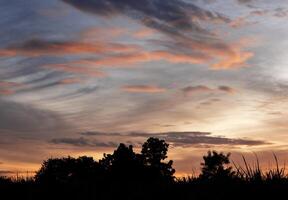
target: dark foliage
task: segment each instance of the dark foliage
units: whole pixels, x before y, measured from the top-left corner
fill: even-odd
[[[205,162],[201,163],[202,167],[202,172],[199,177],[201,180],[206,181],[215,181],[219,182],[231,180],[235,174],[236,173],[232,171],[232,167],[228,165],[230,164],[229,156],[230,157],[229,153],[226,155],[222,153],[218,153],[215,151],[208,151],[207,155],[202,157],[204,161]]]
[[[101,165],[97,162],[91,157],[82,156],[76,159],[71,157],[63,158],[52,158],[47,160],[43,162],[42,166],[35,176],[35,181],[38,183],[53,184],[57,183],[61,184],[70,183],[91,183],[91,182],[103,180],[103,175],[104,171]]]

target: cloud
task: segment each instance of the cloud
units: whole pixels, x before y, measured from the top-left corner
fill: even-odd
[[[33,135],[37,137],[37,136],[41,137],[41,133],[48,132],[50,131],[55,133],[63,128],[67,127],[67,124],[54,112],[36,108],[28,104],[24,104],[10,101],[5,101],[0,99],[0,132],[3,133],[8,132],[14,134],[25,133],[25,136]],[[0,139],[2,136],[0,133]]]
[[[233,88],[228,86],[218,86],[218,87],[214,89],[204,85],[197,85],[195,86],[188,86],[184,88],[182,88],[182,92],[186,95],[189,95],[197,93],[206,93],[219,92],[219,91],[228,93],[232,94],[236,92],[237,91]]]
[[[94,140],[89,139],[81,137],[79,138],[57,138],[50,140],[50,143],[57,144],[72,145],[78,147],[116,147],[119,145],[113,142],[101,142]]]
[[[138,38],[136,39],[141,39],[146,38],[155,34],[155,31],[153,29],[145,28],[143,29],[141,29],[133,33],[133,37]]]
[[[250,14],[252,16],[263,16],[269,13],[271,11],[267,10],[253,10],[255,11],[251,11]]]
[[[197,85],[199,86],[188,86],[182,89],[182,91],[186,94],[196,93],[201,92],[209,92],[213,91],[212,89],[206,86],[202,85]]]
[[[10,89],[0,89],[0,95],[5,95],[3,96],[15,94],[15,91]]]
[[[239,17],[234,20],[231,21],[229,25],[233,28],[240,28],[250,25],[256,24],[258,22],[252,22],[248,21],[247,17],[243,16],[245,17]],[[255,12],[253,15],[256,15]],[[252,15],[251,13],[249,14]]]
[[[16,93],[16,89],[22,86],[24,84],[22,84],[15,82],[4,81],[0,81],[0,95],[5,95],[3,96],[15,94]]]
[[[212,65],[213,68],[216,69],[232,69],[244,67],[247,67],[246,61],[253,57],[254,55],[254,53],[250,52],[236,52],[234,53],[236,54],[231,57],[225,58],[221,60],[217,63]]]
[[[122,89],[123,91],[131,93],[161,93],[167,91],[165,90],[167,89],[163,88],[157,86],[149,85],[126,85],[128,86],[123,86]]]
[[[254,40],[249,39],[245,38],[241,38],[238,42],[230,42],[230,43],[222,41],[219,39],[212,38],[210,37],[205,39],[201,38],[191,38],[184,36],[175,36],[170,38],[172,39],[166,41],[158,40],[154,40],[154,43],[165,46],[171,50],[171,52],[180,54],[180,53],[193,56],[202,58],[202,63],[208,64],[212,69],[218,70],[235,69],[243,67],[248,66],[246,62],[254,56],[254,53],[249,51],[242,50],[254,44]]]
[[[251,146],[266,145],[271,144],[265,141],[259,140],[254,140],[239,138],[230,138],[219,136],[215,136],[208,132],[175,132],[151,133],[139,132],[121,133],[90,132],[84,132],[79,134],[92,137],[95,136],[100,138],[104,136],[112,138],[115,137],[131,138],[135,138],[139,137],[143,138],[154,137],[162,138],[163,139],[174,146],[186,147],[196,145],[219,145],[242,146]]]
[[[68,42],[60,41],[49,41],[37,39],[29,40],[19,43],[13,44],[4,49],[0,49],[0,56],[13,56],[17,55],[32,56],[54,55],[56,56],[60,55],[77,54],[85,54],[89,53],[93,54],[98,53],[98,54],[118,52],[126,52],[135,51],[139,48],[135,45],[132,45],[116,43],[100,42],[96,42],[92,44],[90,43],[81,42],[67,41]]]
[[[237,2],[241,4],[245,4],[253,2],[255,0],[237,0]]]
[[[89,28],[81,33],[81,37],[83,41],[88,41],[92,40],[93,41],[109,40],[120,37],[120,36],[125,35],[128,31],[127,29],[120,27],[91,27],[93,28]]]
[[[105,73],[96,69],[85,67],[80,67],[72,66],[68,64],[51,64],[49,65],[44,65],[43,67],[55,70],[63,71],[65,72],[77,74],[81,74],[93,77],[105,77],[106,75]]]
[[[65,78],[67,79],[63,79],[59,81],[59,84],[65,84],[63,85],[69,84],[73,84],[80,83],[83,81],[81,79],[77,78]]]
[[[95,60],[91,60],[82,62],[82,64],[87,64],[96,67],[124,67],[133,66],[137,64],[155,61],[164,61],[172,63],[193,64],[202,64],[207,62],[211,58],[208,58],[204,55],[191,54],[179,53],[174,53],[167,51],[151,51],[151,52],[142,50],[144,51],[133,52],[125,54],[119,54],[108,56],[103,57]],[[80,63],[81,65],[81,60]]]
[[[3,49],[1,49],[0,52],[0,57],[12,57],[17,55],[17,52],[15,51]]]
[[[247,66],[246,61],[253,57],[253,53],[244,51],[238,46],[234,44],[230,44],[218,38],[211,32],[201,27],[199,21],[218,23],[231,23],[231,20],[218,13],[206,10],[197,6],[192,3],[188,3],[181,0],[159,1],[161,0],[145,0],[136,3],[130,0],[102,0],[98,1],[78,0],[62,0],[65,2],[85,12],[92,13],[99,16],[114,17],[120,14],[126,15],[143,24],[150,29],[154,29],[166,35],[167,41],[159,41],[160,44],[168,49],[163,52],[155,52],[149,53],[148,60],[160,60],[158,56],[164,57],[162,59],[173,63],[208,64],[214,69],[233,69]],[[145,54],[141,61],[147,60]],[[140,37],[143,36],[143,32],[140,32]],[[111,60],[106,61],[113,62]],[[145,30],[144,35],[146,35]]]
[[[217,21],[227,21],[227,18],[217,13],[212,12],[201,8],[191,3],[187,3],[181,0],[172,0],[168,1],[154,0],[143,0],[140,2],[136,2],[129,0],[100,0],[96,1],[82,0],[62,0],[65,2],[83,11],[106,17],[111,16],[121,15],[125,15],[142,23],[147,26],[166,32],[169,32],[169,28],[174,28],[184,30],[194,30],[201,31],[202,29],[199,25],[192,20]]]
[[[0,81],[0,88],[13,87],[21,86],[22,84],[15,82],[4,81]]]
[[[288,17],[288,9],[282,8],[277,8],[276,10],[275,8],[275,12],[274,16],[282,18],[283,17]]]
[[[236,92],[236,90],[235,89],[228,86],[220,86],[219,85],[218,90],[225,92],[230,93],[232,94]]]

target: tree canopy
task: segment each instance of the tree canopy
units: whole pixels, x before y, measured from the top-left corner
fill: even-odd
[[[58,158],[51,158],[43,162],[42,166],[35,176],[36,181],[44,183],[77,183],[97,181],[106,179],[113,180],[120,180],[133,181],[137,180],[144,181],[168,180],[172,181],[174,178],[175,169],[172,167],[173,161],[164,162],[167,157],[167,154],[169,145],[163,140],[156,138],[149,138],[143,145],[140,154],[134,152],[132,145],[127,146],[121,143],[115,151],[111,154],[104,154],[104,157],[97,162],[91,157],[87,157],[85,156],[77,158],[68,157]]]

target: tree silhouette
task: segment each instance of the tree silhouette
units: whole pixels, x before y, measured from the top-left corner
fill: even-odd
[[[230,163],[229,156],[230,158],[230,153],[226,154],[215,152],[217,151],[208,151],[207,155],[203,157],[204,161],[205,162],[201,163],[202,167],[202,172],[200,175],[200,179],[205,180],[211,181],[212,180],[221,181],[226,180],[233,177],[234,173],[232,170],[232,167],[228,166]]]
[[[141,161],[140,156],[135,153],[134,153],[132,145],[126,146],[127,145],[121,143],[118,147],[113,153],[114,154],[104,154],[104,158],[99,161],[100,165],[104,168],[113,179],[125,178],[126,180],[139,178],[143,169],[143,166]]]
[[[104,171],[99,164],[90,157],[83,156],[76,159],[69,156],[62,158],[51,158],[43,162],[41,168],[36,172],[35,179],[36,182],[49,184],[54,183],[85,183],[96,181],[100,178]]]
[[[172,159],[167,163],[161,162],[163,161],[167,158],[167,154],[169,145],[163,140],[156,138],[151,137],[142,145],[142,149],[141,153],[143,160],[144,164],[152,171],[154,175],[157,175],[161,177],[166,179],[173,180],[174,178],[173,174],[175,173],[175,169],[172,167],[173,163]]]

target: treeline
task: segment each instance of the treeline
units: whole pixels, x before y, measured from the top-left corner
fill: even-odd
[[[257,166],[250,166],[243,157],[245,165],[241,166],[234,164],[232,168],[229,158],[230,154],[219,153],[215,151],[209,151],[203,158],[200,175],[196,177],[192,177],[174,178],[175,171],[172,160],[166,161],[169,145],[163,140],[156,138],[150,138],[142,145],[141,153],[135,153],[131,145],[120,144],[116,150],[111,154],[104,154],[103,158],[96,162],[92,157],[83,156],[78,158],[69,157],[57,158],[52,158],[44,161],[41,167],[33,178],[29,179],[12,180],[4,177],[0,178],[0,198],[7,199],[27,199],[31,200],[46,199],[79,199],[83,200],[98,199],[148,199],[242,199],[250,199],[252,198],[263,199],[282,197],[288,192],[288,179],[284,168],[279,168],[277,158],[275,155],[276,168],[263,173],[257,161]]]

